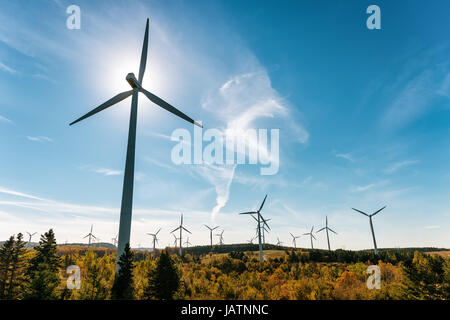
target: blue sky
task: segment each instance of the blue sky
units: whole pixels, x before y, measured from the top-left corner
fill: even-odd
[[[448,12],[450,4],[446,1],[244,1],[2,1],[0,15],[0,141],[3,151],[0,158],[0,240],[15,233],[29,231],[42,233],[53,226],[59,241],[80,242],[93,223],[94,233],[103,241],[109,241],[117,233],[128,127],[130,99],[72,127],[69,123],[129,86],[124,77],[129,71],[137,74],[146,17],[150,18],[149,54],[144,87],[176,106],[209,128],[226,129],[243,122],[247,128],[280,128],[279,172],[272,176],[261,176],[259,165],[218,166],[200,165],[176,165],[171,162],[171,150],[177,143],[169,139],[174,129],[183,128],[193,131],[192,127],[148,101],[141,95],[139,99],[135,192],[131,242],[133,246],[150,246],[151,240],[146,234],[161,228],[161,245],[168,245],[173,239],[169,232],[178,226],[180,212],[184,213],[186,227],[192,231],[190,243],[206,244],[210,233],[202,224],[217,224],[224,228],[224,242],[244,242],[253,236],[255,226],[250,217],[236,214],[258,207],[265,194],[269,194],[263,214],[272,221],[267,241],[290,243],[289,232],[301,234],[323,226],[326,214],[331,227],[339,233],[330,240],[334,248],[359,249],[373,247],[367,218],[352,211],[351,206],[369,212],[388,206],[374,218],[378,247],[432,246],[447,247],[450,242],[450,170],[448,164],[450,153],[450,53]],[[365,8],[376,3],[381,9],[381,30],[367,30]],[[81,30],[66,29],[66,7],[76,3],[81,9]],[[326,248],[325,234],[319,234],[316,247]],[[309,239],[303,235],[297,242],[298,246],[309,247]]]

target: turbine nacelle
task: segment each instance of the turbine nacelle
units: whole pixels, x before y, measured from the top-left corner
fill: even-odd
[[[132,88],[136,88],[141,89],[142,87],[136,78],[134,74],[135,73],[128,73],[126,77],[127,82],[129,83]]]

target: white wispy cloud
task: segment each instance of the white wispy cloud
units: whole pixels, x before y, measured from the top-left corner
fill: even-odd
[[[31,141],[40,142],[53,142],[53,139],[50,138],[45,136],[27,136],[27,139]]]
[[[123,172],[119,170],[115,170],[106,168],[98,168],[96,169],[92,169],[93,172],[107,176],[115,176],[123,174],[121,173]]]
[[[388,168],[384,170],[386,173],[391,174],[395,172],[404,167],[409,166],[416,164],[417,164],[421,161],[415,160],[405,160],[407,161],[403,161],[395,163]]]
[[[1,115],[0,116],[0,122],[3,122],[11,124],[13,123],[11,120]]]
[[[216,204],[211,211],[211,218],[213,222],[220,211],[226,204],[228,202],[230,189],[235,173],[236,165],[228,166],[220,166],[207,163],[201,166],[189,166],[188,169],[206,180],[214,186],[216,193]]]
[[[17,72],[16,70],[8,66],[1,62],[0,63],[0,70],[6,71],[7,72],[11,74],[16,74]]]
[[[392,129],[400,128],[412,122],[424,114],[434,109],[438,104],[439,99],[447,99],[447,103],[450,96],[450,78],[449,61],[440,62],[436,63],[427,61],[426,63],[419,63],[416,65],[409,63],[406,71],[400,75],[394,88],[395,94],[390,105],[382,118],[383,124]],[[427,59],[434,60],[430,53],[427,53]]]
[[[354,191],[359,192],[366,191],[376,186],[376,184],[370,184],[363,186],[359,186],[355,187]]]
[[[345,159],[351,162],[355,162],[355,160],[351,154],[347,153],[343,154],[344,153],[338,153],[334,155],[338,158],[340,158]]]

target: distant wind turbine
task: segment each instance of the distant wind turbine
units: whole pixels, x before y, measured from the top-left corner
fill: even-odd
[[[111,238],[112,242],[113,242],[113,246],[117,246],[117,235],[113,238]]]
[[[215,235],[219,237],[219,245],[223,245],[224,243],[223,239],[224,240],[223,236],[224,230],[220,233]]]
[[[27,231],[28,236],[29,234],[29,238],[28,245],[30,246],[32,238],[36,233],[37,232],[35,232],[31,234],[31,233]]]
[[[181,214],[181,219],[180,226],[175,229],[170,233],[172,233],[178,230],[179,230],[180,234],[179,241],[180,239],[180,243],[179,252],[180,256],[182,256],[182,230],[183,230],[191,234],[192,234],[191,232],[184,227],[183,226],[183,214]]]
[[[205,224],[204,226],[208,228],[210,231],[210,244],[212,248],[213,244],[213,230],[214,230],[220,227],[218,226],[212,228]]]
[[[184,244],[185,244],[186,248],[188,248],[190,247],[188,246],[192,244],[189,242],[189,237],[187,237],[187,239]]]
[[[372,221],[372,217],[381,211],[385,208],[387,207],[385,206],[375,212],[369,215],[364,212],[357,209],[353,208],[352,209],[370,218],[369,219],[372,234],[374,246],[374,251],[376,256],[378,253],[378,251],[375,238],[374,230]]]
[[[175,248],[179,247],[178,246],[178,242],[179,238],[176,237],[175,234],[171,234],[174,236],[174,243],[173,243]]]
[[[136,130],[138,103],[138,92],[142,93],[151,101],[160,107],[193,124],[202,127],[201,123],[198,123],[168,103],[142,87],[143,78],[146,66],[148,45],[149,19],[147,19],[143,45],[142,49],[138,79],[135,77],[134,73],[129,73],[126,77],[127,81],[132,88],[131,90],[120,93],[91,111],[69,124],[74,124],[100,112],[132,95],[128,138],[127,151],[125,169],[120,217],[119,232],[118,249],[116,263],[116,276],[120,267],[118,263],[120,258],[124,251],[126,244],[130,242],[133,196],[134,174],[135,158]]]
[[[150,233],[147,233],[147,235],[149,235],[153,237],[153,241],[152,239],[153,245],[153,252],[155,251],[155,247],[157,242],[158,242],[157,234],[160,232],[161,228],[154,234]]]
[[[311,231],[308,233],[303,234],[306,235],[310,235],[311,245],[312,250],[313,248],[313,237],[315,241],[316,240],[318,240],[314,237],[313,232],[313,230],[314,226],[312,226]]]
[[[331,250],[330,247],[329,235],[328,231],[330,231],[336,234],[337,236],[337,233],[330,228],[328,226],[327,215],[326,217],[326,226],[323,228],[322,228],[315,233],[317,233],[323,231],[321,230],[326,230],[327,240],[328,244],[328,248],[329,252]]]
[[[97,239],[92,233],[93,229],[93,225],[91,225],[91,228],[89,233],[84,237],[82,238],[84,239],[88,237],[89,237],[88,248],[90,247],[91,243],[91,238]]]
[[[282,243],[277,236],[277,244],[275,245],[280,246],[282,245]]]
[[[292,238],[292,240],[294,247],[295,249],[296,247],[296,239],[300,238],[300,236],[294,236],[291,232],[290,234]]]
[[[261,227],[265,225],[270,229],[270,228],[267,223],[262,216],[260,212],[262,209],[266,200],[267,196],[268,195],[266,195],[258,211],[244,212],[239,214],[249,214],[253,216],[253,214],[257,214],[257,218],[253,217],[257,222],[258,239],[259,245],[259,255],[260,261],[263,261],[262,246],[262,242]]]

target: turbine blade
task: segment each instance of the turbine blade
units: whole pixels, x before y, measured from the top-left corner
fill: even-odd
[[[327,228],[325,227],[323,228],[322,228],[319,230],[315,232],[317,233]]]
[[[330,228],[328,228],[328,230],[336,234],[338,233],[336,232]]]
[[[147,57],[148,43],[149,20],[148,18],[147,18],[146,24],[146,28],[145,32],[143,45],[142,49],[140,65],[138,81],[142,86],[142,82],[146,66]]]
[[[375,215],[381,211],[385,208],[387,207],[385,205],[384,207],[380,209],[374,213],[369,216],[374,216]]]
[[[317,240],[313,234],[311,234],[312,237],[316,240]]]
[[[244,212],[242,213],[238,213],[241,214],[255,214],[258,212]]]
[[[268,195],[266,195],[261,205],[259,210],[258,211],[258,212],[261,211],[266,200],[267,196]]]
[[[156,233],[155,236],[161,231],[161,227]]]
[[[89,234],[84,237],[83,238],[83,239],[89,236]]]
[[[291,232],[290,235],[294,238],[295,238],[293,234]]]
[[[190,231],[183,227],[182,228],[182,229],[191,234],[192,234]]]
[[[143,94],[147,96],[148,99],[162,108],[172,113],[189,122],[201,128],[203,128],[203,126],[192,119],[188,116],[177,109],[165,101],[153,94],[149,92],[142,88],[140,88],[140,90]]]
[[[178,227],[171,232],[172,233],[176,231],[181,228],[179,227]]]
[[[353,208],[352,209],[366,216],[370,216],[369,215],[357,209]]]
[[[259,214],[261,219],[263,223],[263,224],[267,226],[267,229],[268,227],[270,231],[270,228],[267,223],[268,222],[265,222],[269,220],[266,220],[263,218],[261,214]]]
[[[208,226],[205,224],[204,226],[208,228],[208,229],[212,231],[214,229],[212,229]]]
[[[123,92],[115,96],[91,111],[69,124],[70,126],[91,116],[115,104],[125,99],[131,95],[133,91],[134,90],[130,90],[130,91]]]

